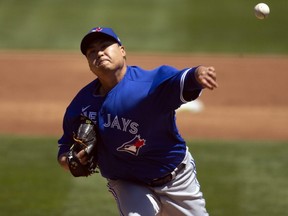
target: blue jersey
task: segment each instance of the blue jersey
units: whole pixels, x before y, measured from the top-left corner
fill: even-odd
[[[181,70],[168,66],[162,66],[150,71],[144,70],[135,66],[128,66],[126,73],[122,80],[106,95],[102,96],[97,93],[101,83],[96,79],[83,88],[76,96],[67,108],[64,118],[63,125],[64,134],[59,140],[59,155],[68,151],[73,142],[73,132],[77,131],[77,119],[79,115],[83,114],[93,120],[98,127],[99,136],[98,151],[98,165],[102,175],[103,176],[110,179],[120,179],[138,181],[148,183],[153,179],[158,178],[174,170],[181,162],[184,158],[186,151],[186,144],[177,129],[175,117],[175,110],[180,107],[183,103],[196,99],[199,95],[202,89],[201,85],[197,82],[194,75],[195,68],[189,68]]]

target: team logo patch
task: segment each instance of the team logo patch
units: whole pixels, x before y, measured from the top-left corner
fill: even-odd
[[[100,32],[104,29],[100,27],[96,27],[98,28],[95,28],[91,31],[94,32]]]
[[[146,140],[145,139],[141,139],[140,136],[141,135],[136,135],[132,140],[125,143],[121,146],[117,148],[117,151],[122,151],[127,152],[133,155],[137,156],[140,150],[145,144]]]

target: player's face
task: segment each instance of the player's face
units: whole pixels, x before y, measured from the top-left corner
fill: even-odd
[[[106,39],[101,39],[91,43],[87,50],[86,55],[86,57],[88,61],[89,66],[92,72],[99,76],[101,74],[100,72],[112,71],[116,71],[120,69],[124,66],[126,53],[125,52],[124,47],[120,46],[118,43],[113,40],[112,40],[105,38]]]

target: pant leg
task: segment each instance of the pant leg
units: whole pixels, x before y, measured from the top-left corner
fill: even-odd
[[[196,170],[194,161],[190,153],[187,150],[187,154],[183,162],[186,163],[186,167],[178,174],[174,180],[165,185],[161,187],[155,187],[154,190],[157,195],[162,203],[161,216],[175,216],[173,215],[182,216],[208,216],[205,205],[205,200],[201,191],[200,190],[200,185],[196,177]]]
[[[142,185],[120,180],[109,180],[108,183],[109,191],[113,194],[118,205],[120,215],[125,216],[199,216],[208,216],[205,205],[205,200],[201,191],[199,183],[196,177],[196,170],[194,161],[188,150],[186,156],[183,162],[186,163],[185,168],[178,174],[174,180],[160,187],[149,187]]]
[[[149,188],[144,185],[134,183],[121,180],[108,180],[108,186],[109,190],[113,195],[117,203],[119,211],[121,216],[158,216],[161,208],[161,205],[158,199]]]

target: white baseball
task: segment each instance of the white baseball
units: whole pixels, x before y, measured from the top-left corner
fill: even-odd
[[[255,15],[258,19],[263,19],[267,18],[268,14],[269,16],[270,10],[270,9],[268,5],[264,3],[259,3],[254,7],[254,11]]]

